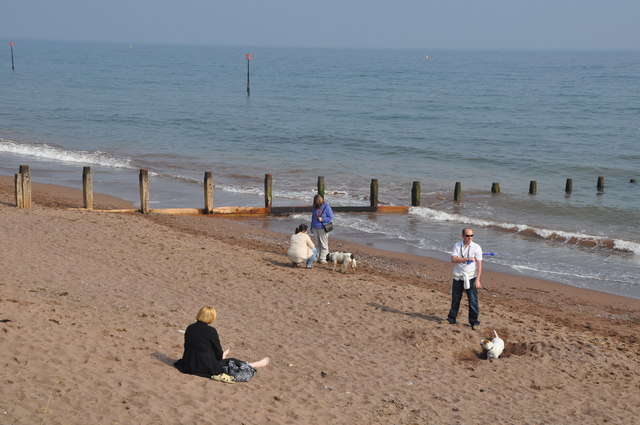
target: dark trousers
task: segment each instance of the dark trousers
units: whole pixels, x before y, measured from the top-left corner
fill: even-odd
[[[476,289],[474,288],[475,278],[470,279],[470,289],[464,291],[464,280],[453,280],[452,285],[452,297],[451,308],[448,314],[448,321],[455,324],[458,313],[463,292],[466,291],[469,305],[469,325],[478,325],[481,323],[478,321],[479,313],[478,298]]]

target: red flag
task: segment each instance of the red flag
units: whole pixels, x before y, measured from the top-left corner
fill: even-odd
[[[14,46],[14,42],[10,42],[9,44],[12,48]]]
[[[251,55],[252,54],[248,53],[246,55],[246,60],[249,61],[252,59]]]

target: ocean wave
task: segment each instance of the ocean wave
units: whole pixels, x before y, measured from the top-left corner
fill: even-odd
[[[560,276],[577,278],[582,279],[587,279],[602,280],[601,278],[595,275],[591,275],[561,271],[554,271],[544,267],[539,268],[534,266],[516,265],[511,265],[510,267],[515,270],[524,273],[528,271],[530,272],[534,272]]]
[[[225,184],[216,184],[216,187],[227,192],[234,193],[242,194],[259,195],[264,193],[264,191],[259,189],[255,187],[242,187],[233,185]]]
[[[149,175],[152,176],[167,178],[176,180],[188,183],[198,184],[203,182],[203,180],[187,176],[176,174],[160,173],[149,170]]]
[[[549,276],[555,276],[554,280],[561,280],[564,278],[571,282],[579,282],[582,280],[587,280],[607,282],[626,283],[634,282],[636,277],[632,276],[624,275],[617,278],[613,277],[608,274],[606,276],[602,276],[595,274],[588,274],[576,272],[571,272],[554,270],[550,270],[546,267],[542,267],[519,265],[511,265],[510,268],[522,274],[527,274],[530,272],[537,274]]]
[[[92,152],[88,151],[77,151],[59,148],[45,144],[30,143],[18,142],[0,138],[0,152],[9,153],[19,155],[30,156],[42,159],[56,161],[77,163],[81,163],[85,165],[97,165],[106,167],[119,168],[134,169],[131,160],[122,158],[117,158],[107,153],[96,151]]]
[[[612,251],[626,252],[640,255],[640,243],[635,242],[592,235],[581,233],[541,228],[522,224],[498,222],[490,220],[466,216],[459,214],[453,214],[424,207],[412,207],[408,213],[438,221],[456,222],[458,223],[492,228],[515,233],[548,241],[552,241],[585,248],[600,249]]]
[[[313,196],[317,193],[315,189],[295,190],[276,190],[273,190],[273,197],[282,200],[291,200],[294,205],[305,204],[311,205]],[[238,185],[226,183],[216,183],[216,187],[227,192],[234,193],[262,196],[265,190],[261,187],[255,187],[243,185]],[[326,195],[331,196],[332,204],[335,205],[336,203],[341,206],[352,206],[363,205],[363,201],[359,199],[354,199],[347,191],[327,191]]]

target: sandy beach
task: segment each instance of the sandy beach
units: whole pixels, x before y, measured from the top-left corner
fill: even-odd
[[[81,191],[42,184],[33,184],[33,209],[15,209],[12,178],[3,176],[0,180],[0,226],[3,244],[0,260],[0,345],[1,349],[0,424],[426,424],[636,424],[640,413],[640,301],[538,280],[497,273],[485,266],[480,302],[482,327],[475,331],[465,324],[467,305],[463,298],[458,325],[447,324],[451,265],[437,260],[376,250],[332,239],[331,249],[353,251],[360,261],[356,274],[334,272],[325,264],[311,270],[291,267],[285,255],[289,235],[249,226],[236,218],[99,213],[82,210]],[[272,362],[249,382],[231,385],[179,373],[171,364],[182,355],[183,333],[202,305],[214,305],[218,311],[216,326],[224,347],[231,347],[231,355],[250,362],[269,355]],[[480,338],[490,337],[495,329],[507,343],[501,359],[487,361],[480,348]],[[95,195],[97,208],[128,207],[128,203],[109,196]]]

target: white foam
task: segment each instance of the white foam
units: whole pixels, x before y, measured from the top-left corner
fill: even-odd
[[[619,240],[614,240],[614,248],[619,250],[632,252],[633,253],[637,255],[640,255],[640,243],[633,242],[629,241]]]
[[[635,280],[635,277],[631,276],[622,276],[619,278],[612,278],[610,275],[602,276],[594,274],[584,274],[576,272],[572,272],[552,270],[546,267],[540,268],[532,266],[516,265],[510,265],[511,268],[523,274],[531,274],[525,272],[533,272],[540,275],[553,276],[558,280],[563,280],[569,282],[575,286],[584,287],[576,284],[581,281],[588,280],[599,282],[609,282],[628,283]]]
[[[411,207],[408,213],[438,221],[445,221],[487,227],[493,227],[516,232],[517,233],[528,231],[544,239],[553,239],[566,242],[573,241],[578,241],[582,242],[587,241],[592,242],[597,246],[606,247],[607,242],[611,242],[609,238],[576,232],[572,232],[550,229],[535,227],[523,224],[500,222],[444,212],[435,210],[425,207]],[[640,244],[636,242],[620,240],[613,240],[613,248],[617,250],[631,252],[635,254],[640,254]]]
[[[178,174],[174,175],[170,174],[161,174],[151,171],[149,171],[149,175],[154,176],[171,178],[183,181],[189,183],[201,183],[201,181],[202,180],[191,177]]]
[[[439,221],[447,221],[466,224],[472,224],[486,226],[494,225],[495,223],[491,221],[470,217],[458,214],[451,214],[446,212],[434,210],[426,207],[411,207],[409,210],[409,214],[413,214],[419,216]]]
[[[415,236],[403,231],[399,228],[385,225],[368,219],[357,216],[350,216],[346,214],[338,214],[334,220],[337,226],[348,227],[367,234],[377,234],[386,239],[397,239],[405,241],[411,241],[415,243]]]
[[[215,185],[222,190],[232,193],[246,194],[255,195],[260,195],[264,192],[259,189],[252,187],[248,187],[244,186],[244,187],[237,186],[224,184]]]
[[[547,268],[541,269],[532,266],[516,265],[511,265],[512,268],[518,271],[530,271],[552,275],[572,277],[577,278],[583,279],[587,279],[602,280],[598,276],[592,275],[586,275],[582,274],[551,270]]]
[[[40,144],[22,143],[0,138],[0,152],[10,153],[18,155],[29,156],[47,160],[64,162],[79,163],[87,165],[97,165],[106,167],[134,169],[130,159],[118,158],[114,157],[109,154],[98,151],[93,152],[87,151],[76,151],[58,148],[45,144]]]

